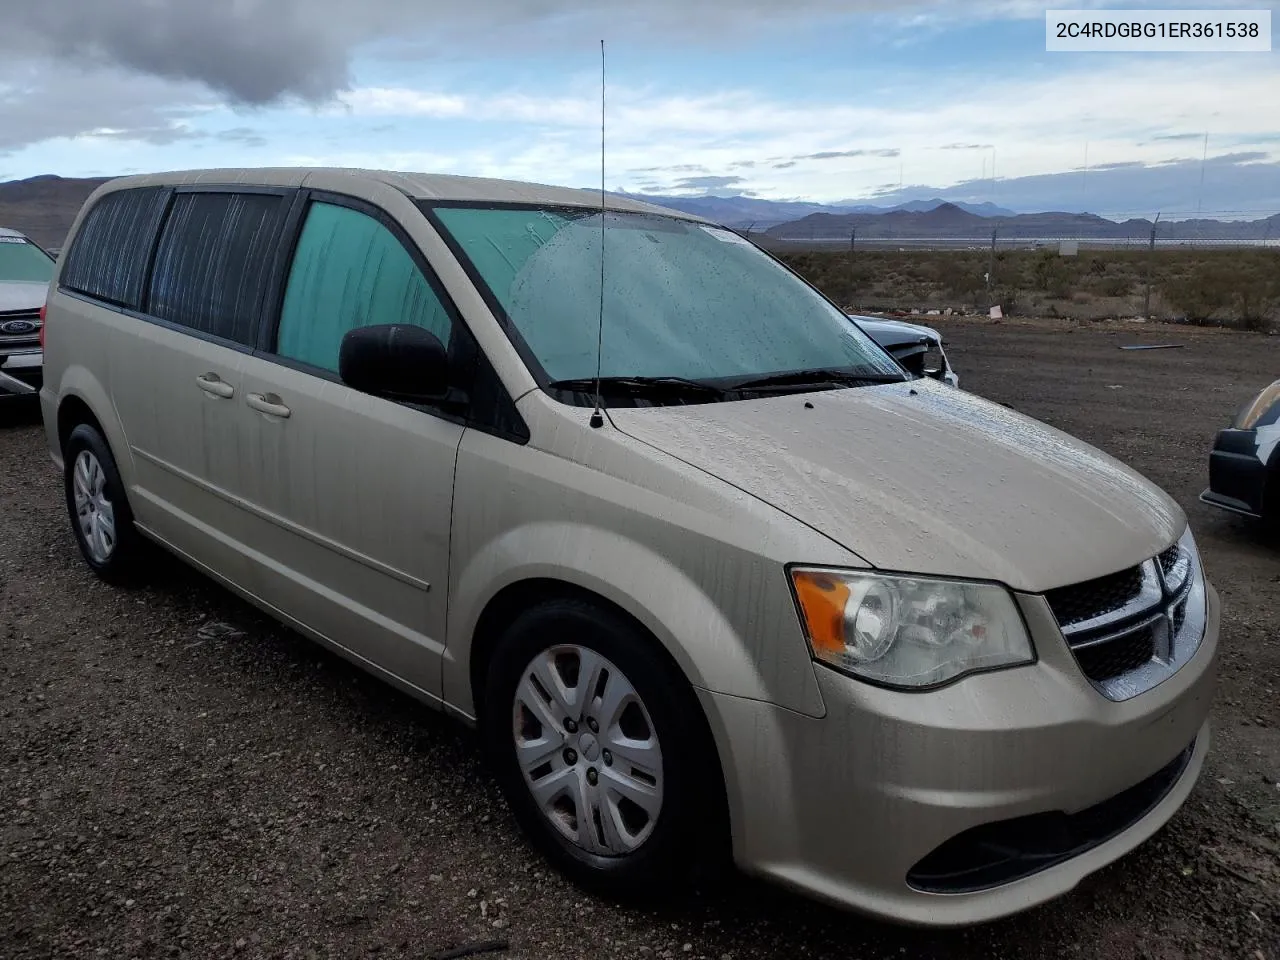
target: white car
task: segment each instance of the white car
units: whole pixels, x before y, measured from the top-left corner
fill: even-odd
[[[42,380],[43,354],[41,336],[43,313],[49,284],[56,262],[45,250],[17,231],[0,227],[0,396],[32,394],[39,390]]]
[[[867,334],[911,372],[918,376],[928,376],[958,387],[958,376],[950,366],[943,348],[944,342],[942,335],[933,328],[891,319],[851,314],[850,318]]]

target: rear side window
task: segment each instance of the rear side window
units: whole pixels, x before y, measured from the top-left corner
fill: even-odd
[[[60,280],[61,285],[71,290],[120,306],[135,308],[139,305],[151,244],[167,203],[167,192],[160,186],[128,189],[106,194],[87,212],[66,256]]]
[[[146,309],[153,316],[212,336],[252,346],[257,320],[285,210],[285,199],[278,195],[250,193],[179,193],[162,232],[151,276]]]
[[[337,373],[341,339],[348,331],[362,326],[396,323],[418,325],[431,331],[448,347],[452,326],[451,316],[407,250],[389,229],[367,214],[344,207],[316,201],[310,208],[296,248],[281,311],[276,352],[281,356]]]

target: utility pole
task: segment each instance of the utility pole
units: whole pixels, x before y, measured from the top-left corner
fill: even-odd
[[[851,227],[849,254],[850,274],[850,305],[852,305],[852,297],[856,290],[855,247],[856,249],[856,227]]]
[[[986,277],[986,281],[988,306],[991,307],[991,294],[994,278],[994,266],[998,228],[993,228],[992,232],[989,259],[989,265]]]
[[[1159,211],[1150,231],[1149,248],[1149,255],[1144,300],[1143,319],[1150,319],[1150,302],[1155,252],[1157,226],[1160,216]]]

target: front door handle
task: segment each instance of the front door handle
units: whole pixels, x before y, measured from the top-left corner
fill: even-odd
[[[219,398],[231,398],[235,392],[231,384],[225,382],[215,373],[209,372],[195,377],[198,387],[207,394]]]
[[[268,415],[281,418],[288,418],[292,411],[282,402],[280,397],[273,393],[263,394],[249,393],[246,398],[246,402],[251,408]]]

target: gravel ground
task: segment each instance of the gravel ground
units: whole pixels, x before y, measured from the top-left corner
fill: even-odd
[[[1052,423],[1122,457],[1170,491],[1188,510],[1224,605],[1222,677],[1214,710],[1217,734],[1205,775],[1182,811],[1151,841],[1052,905],[965,932],[927,933],[877,925],[742,878],[663,910],[626,909],[592,899],[559,879],[521,841],[478,755],[473,735],[330,656],[175,562],[145,589],[130,593],[98,584],[78,558],[34,411],[29,406],[0,410],[0,845],[0,957],[431,957],[450,948],[496,938],[510,942],[502,958],[723,957],[1206,958],[1280,959],[1280,630],[1280,552],[1241,522],[1198,505],[1212,436],[1242,402],[1278,374],[1275,341],[1261,336],[1101,324],[1092,327],[941,322],[965,387]],[[1119,342],[1186,342],[1187,349],[1126,353]]]

